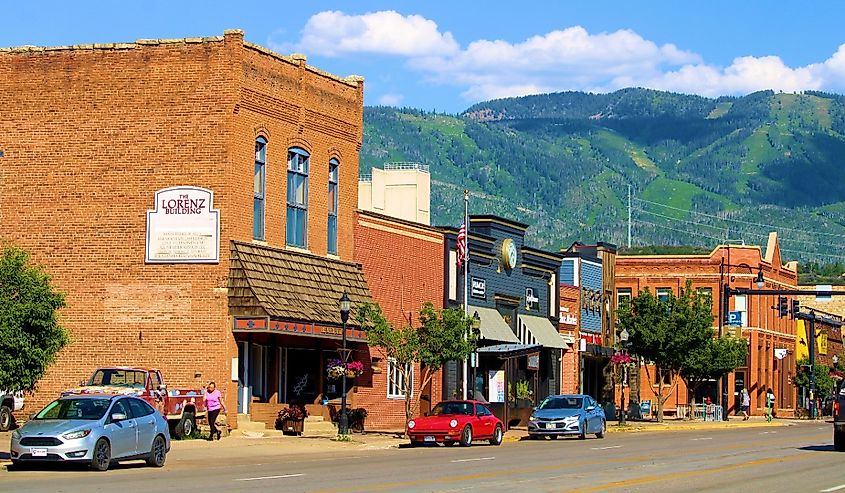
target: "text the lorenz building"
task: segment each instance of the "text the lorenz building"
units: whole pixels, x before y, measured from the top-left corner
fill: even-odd
[[[469,225],[468,314],[480,318],[480,338],[477,353],[468,366],[468,375],[463,375],[461,363],[452,363],[444,371],[444,397],[461,397],[464,378],[467,382],[468,396],[490,402],[491,409],[510,426],[526,422],[533,408],[546,396],[560,393],[560,363],[562,352],[571,350],[574,339],[566,339],[557,331],[558,309],[558,273],[561,263],[562,255],[529,247],[524,242],[527,225],[495,216],[471,216]],[[463,305],[463,270],[457,267],[456,231],[446,231],[446,306],[459,307]]]

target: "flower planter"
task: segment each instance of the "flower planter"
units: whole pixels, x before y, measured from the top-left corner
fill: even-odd
[[[283,434],[290,435],[300,435],[303,433],[304,425],[304,420],[283,419],[281,423],[281,427]]]

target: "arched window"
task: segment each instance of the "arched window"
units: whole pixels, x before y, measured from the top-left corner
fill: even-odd
[[[338,210],[338,188],[339,160],[332,158],[329,163],[328,205],[328,221],[327,228],[328,236],[327,249],[329,254],[337,254],[337,232]]]
[[[257,240],[264,240],[265,236],[265,202],[266,170],[266,154],[267,140],[263,137],[257,137],[255,143],[254,183],[254,206],[253,229],[253,238]]]
[[[309,155],[305,150],[298,148],[291,148],[288,152],[287,199],[286,243],[291,246],[307,248],[307,223]]]

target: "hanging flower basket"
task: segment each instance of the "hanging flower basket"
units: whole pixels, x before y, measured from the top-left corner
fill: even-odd
[[[632,363],[634,360],[629,354],[625,353],[615,353],[611,358],[611,364],[623,364]]]
[[[339,359],[332,359],[327,362],[326,370],[329,378],[332,379],[339,379],[344,377],[349,378],[354,378],[363,374],[364,370],[364,366],[362,362],[358,361],[352,361],[345,364]]]

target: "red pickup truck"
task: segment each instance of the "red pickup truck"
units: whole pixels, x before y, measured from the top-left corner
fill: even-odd
[[[168,389],[159,370],[133,367],[109,367],[97,369],[87,382],[81,382],[79,387],[65,391],[62,395],[79,394],[118,394],[135,395],[145,400],[159,411],[169,421],[172,435],[182,437],[190,435],[196,428],[196,418],[206,416],[204,389]]]

